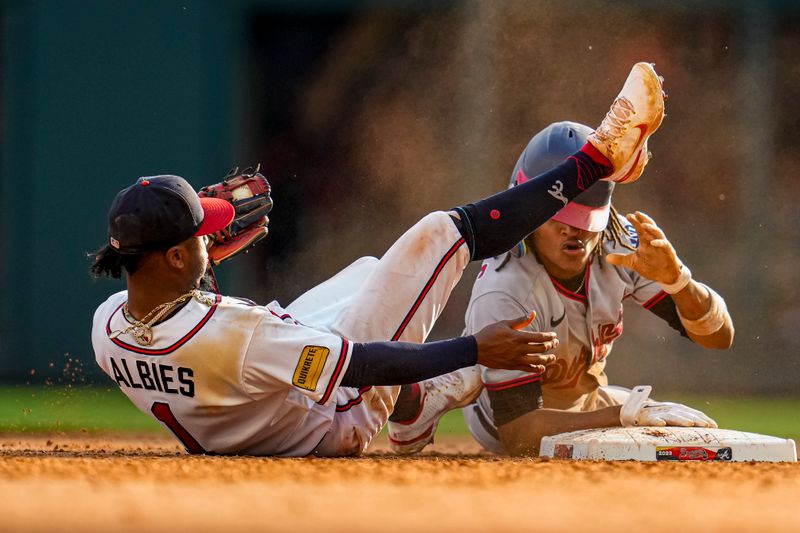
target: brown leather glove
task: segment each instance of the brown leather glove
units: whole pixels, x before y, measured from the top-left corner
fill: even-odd
[[[238,167],[231,170],[222,182],[204,187],[197,194],[201,197],[216,197],[228,201],[234,206],[235,216],[231,224],[224,229],[210,236],[212,242],[209,249],[209,258],[214,266],[230,258],[245,250],[268,234],[268,214],[272,207],[271,188],[266,178],[259,172],[260,166],[239,171]]]

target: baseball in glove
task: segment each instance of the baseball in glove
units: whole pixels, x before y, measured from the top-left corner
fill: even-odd
[[[235,216],[231,224],[224,229],[209,236],[212,241],[208,251],[210,261],[215,266],[245,250],[268,234],[268,214],[273,205],[269,181],[259,172],[260,164],[255,167],[250,167],[240,172],[238,167],[231,170],[220,183],[203,187],[197,194],[201,197],[214,197],[226,200],[234,206]]]

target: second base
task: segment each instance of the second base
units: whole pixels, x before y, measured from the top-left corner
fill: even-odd
[[[540,456],[569,459],[604,460],[671,461],[718,461],[723,462],[738,461],[797,462],[796,446],[793,440],[733,430],[685,427],[635,427],[581,430],[542,438]]]

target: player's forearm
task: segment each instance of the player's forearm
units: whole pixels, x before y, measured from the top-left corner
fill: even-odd
[[[512,455],[529,455],[534,456],[538,454],[542,437],[566,432],[592,428],[616,427],[620,425],[620,406],[613,406],[594,411],[582,412],[574,412],[551,409],[539,409],[530,412],[502,426],[498,430],[502,444],[508,453]]]
[[[515,370],[536,374],[544,373],[546,365],[554,361],[554,356],[548,353],[558,344],[553,332],[531,332],[522,330],[533,318],[529,316],[498,322],[484,328],[475,334],[464,337],[424,344],[393,342],[354,343],[348,368],[342,380],[342,386],[357,387],[375,385],[402,385],[415,383],[462,368],[479,364],[492,368]]]
[[[414,383],[476,364],[478,360],[478,350],[474,335],[449,340],[423,344],[400,342],[387,342],[355,343],[348,368],[342,380],[342,386],[354,387],[390,385],[402,385]]]
[[[683,318],[690,320],[699,320],[708,313],[712,305],[712,297],[709,291],[701,284],[692,279],[685,288],[671,296],[680,314]],[[732,345],[734,334],[734,328],[730,314],[725,310],[724,319],[721,327],[713,333],[702,335],[687,329],[687,333],[690,339],[696,343],[707,348],[720,349],[728,349]]]

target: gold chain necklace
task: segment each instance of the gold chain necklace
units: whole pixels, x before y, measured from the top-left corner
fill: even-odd
[[[584,270],[584,273],[583,278],[580,284],[576,290],[575,289],[574,293],[579,294],[583,288],[587,278],[587,270]]]
[[[167,303],[161,304],[155,308],[140,320],[134,320],[134,324],[123,330],[117,330],[110,333],[109,338],[114,339],[123,334],[130,334],[139,345],[144,346],[148,346],[152,344],[153,338],[152,326],[178,305],[185,302],[192,297],[199,302],[209,306],[213,305],[214,301],[213,299],[204,295],[197,289],[192,290]],[[123,306],[123,313],[128,317],[133,318],[129,312],[127,301]]]
[[[588,271],[584,270],[584,274],[580,284],[577,288],[573,290],[569,287],[570,283],[567,283],[575,278],[571,278],[568,280],[560,278],[556,278],[552,275],[551,278],[557,281],[559,285],[568,291],[575,294],[579,294],[583,288],[587,278],[587,272]]]

